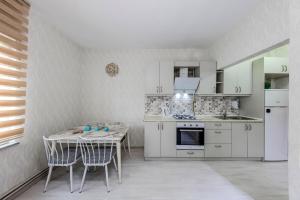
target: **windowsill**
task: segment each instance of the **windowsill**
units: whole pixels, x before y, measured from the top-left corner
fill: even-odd
[[[16,145],[20,143],[19,138],[14,138],[16,139],[5,140],[7,141],[1,141],[0,144],[0,150],[8,148]]]

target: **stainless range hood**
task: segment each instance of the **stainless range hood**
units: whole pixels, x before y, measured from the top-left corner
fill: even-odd
[[[178,67],[177,70],[177,76],[175,79],[174,88],[174,92],[176,93],[180,93],[195,94],[199,86],[200,81],[199,74],[199,63],[198,66],[186,67]],[[191,63],[187,63],[190,65],[191,65]],[[196,72],[197,70],[198,74]]]
[[[177,93],[181,93],[194,94],[197,90],[199,86],[200,82],[200,78],[190,77],[177,77],[176,79],[175,77],[174,92]]]

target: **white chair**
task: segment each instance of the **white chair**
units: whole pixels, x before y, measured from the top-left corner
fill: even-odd
[[[75,147],[73,147],[69,144],[71,144],[68,140],[60,139],[51,139],[44,137],[43,138],[44,144],[48,163],[49,169],[49,170],[44,190],[45,193],[50,180],[53,168],[53,167],[57,166],[66,167],[70,167],[70,191],[72,194],[73,190],[73,166],[80,158],[80,153],[78,150],[78,144],[77,142]]]
[[[85,136],[85,137],[81,136],[79,140],[80,148],[81,150],[82,160],[85,167],[81,183],[80,192],[81,194],[85,180],[86,175],[88,168],[89,167],[93,166],[94,167],[101,166],[105,167],[107,192],[109,192],[110,191],[108,178],[108,170],[107,165],[111,163],[111,160],[113,160],[116,171],[117,169],[115,158],[116,152],[115,144],[113,138],[106,139],[105,141],[102,139],[98,137]]]

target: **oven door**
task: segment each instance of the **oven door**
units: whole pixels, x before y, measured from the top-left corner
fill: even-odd
[[[177,146],[176,144],[177,149],[204,149],[204,128],[177,128]]]

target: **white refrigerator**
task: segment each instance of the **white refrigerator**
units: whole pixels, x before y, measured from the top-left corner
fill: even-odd
[[[269,90],[265,90],[265,154],[264,161],[284,161],[288,160],[288,89],[271,89]]]

